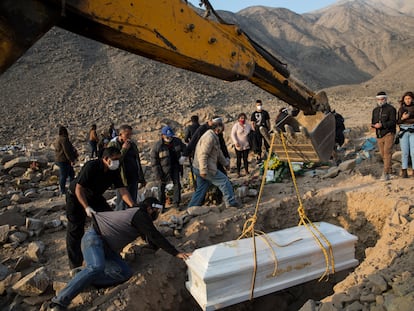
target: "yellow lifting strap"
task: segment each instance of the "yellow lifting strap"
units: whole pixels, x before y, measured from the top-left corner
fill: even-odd
[[[304,225],[312,235],[320,247],[325,257],[326,267],[325,271],[319,279],[320,282],[324,277],[328,277],[330,268],[331,266],[331,272],[334,273],[335,272],[335,268],[333,251],[331,243],[329,241],[312,222],[307,216],[304,209],[296,179],[292,164],[288,153],[287,146],[284,133],[280,130],[280,136],[283,147],[287,158],[290,171],[292,177],[292,181],[294,185],[299,205],[297,210],[300,218],[300,220],[297,226]],[[326,248],[330,251],[328,252]],[[273,138],[272,141],[273,144]]]
[[[260,203],[263,192],[264,186],[266,182],[266,178],[268,167],[265,165],[262,179],[254,213],[245,223],[241,234],[238,239],[252,237],[254,262],[250,298],[251,301],[254,297],[254,290],[257,272],[257,261],[256,236],[259,236],[269,247],[272,252],[272,256],[274,259],[275,264],[272,276],[276,276],[278,264],[276,254],[270,244],[274,244],[280,247],[285,247],[301,239],[299,238],[291,241],[284,245],[279,245],[272,240],[267,238],[267,236],[264,232],[255,230],[255,225],[257,221],[257,216]],[[288,161],[290,171],[299,203],[298,212],[300,219],[298,226],[303,225],[309,230],[320,247],[324,255],[326,263],[326,269],[322,276],[319,279],[320,282],[324,277],[329,275],[329,267],[332,266],[332,273],[334,273],[334,259],[332,247],[328,240],[307,217],[305,212],[303,206],[292,165],[289,157],[285,140],[284,134],[280,132],[281,139]],[[269,150],[272,150],[276,134],[273,133]],[[317,234],[318,234],[325,243],[329,250],[329,256],[326,249]],[[268,152],[267,162],[268,164],[271,157],[271,152]]]

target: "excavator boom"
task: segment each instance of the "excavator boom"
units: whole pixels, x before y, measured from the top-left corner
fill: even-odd
[[[0,5],[0,74],[10,66],[31,46],[54,25],[75,33],[136,54],[181,68],[229,81],[247,80],[300,110],[306,115],[313,115],[318,111],[330,111],[325,93],[316,94],[291,76],[285,65],[246,35],[238,26],[202,17],[183,0],[113,0],[105,2],[93,0],[1,0]],[[208,5],[208,1],[202,0]]]
[[[248,80],[263,89],[308,114],[324,109],[327,103],[315,101],[315,93],[291,77],[289,72],[283,64],[253,41],[238,26],[221,23],[201,17],[184,0],[113,0],[105,3],[93,0],[1,0],[0,8],[0,72],[4,71],[12,64],[33,44],[54,25],[115,47],[181,68],[229,81]]]

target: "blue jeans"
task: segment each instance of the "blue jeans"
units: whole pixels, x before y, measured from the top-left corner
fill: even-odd
[[[139,182],[138,181],[136,182],[129,183],[127,187],[126,187],[132,198],[135,203],[137,201],[138,187]],[[116,211],[123,210],[127,209],[128,207],[126,203],[123,200],[120,193],[119,194],[119,190],[117,190],[116,193],[116,204],[115,209]]]
[[[110,286],[122,283],[129,279],[133,275],[129,267],[123,259],[116,253],[105,246],[101,236],[96,233],[94,229],[91,229],[83,235],[81,246],[86,266],[78,273],[74,277],[59,293],[52,301],[65,307],[69,305],[75,296],[76,296],[86,288],[91,285],[102,287]]]
[[[411,133],[407,131],[403,135],[400,139],[400,146],[402,154],[402,169],[407,169],[408,167],[408,162],[410,156],[411,158],[411,164],[413,168],[414,166],[414,133]],[[409,127],[401,125],[400,128],[401,130],[409,128]]]
[[[193,172],[196,176],[196,181],[197,187],[187,207],[196,206],[200,206],[202,205],[207,191],[210,185],[212,184],[218,187],[221,192],[223,193],[223,197],[225,201],[226,206],[231,206],[237,204],[234,194],[233,187],[230,181],[226,175],[219,170],[217,170],[216,174],[213,176],[209,174],[207,175],[206,179],[202,178],[198,169],[193,166]]]
[[[75,176],[74,170],[70,162],[56,162],[56,164],[59,168],[59,181],[60,193],[65,195],[66,191],[66,181],[69,176],[70,183],[74,178],[74,174]]]
[[[98,157],[97,142],[95,141],[89,141],[89,143],[91,150],[91,158]]]

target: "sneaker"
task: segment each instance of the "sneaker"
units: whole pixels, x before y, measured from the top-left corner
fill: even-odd
[[[67,310],[67,308],[59,304],[52,302],[48,305],[47,310],[48,311],[58,311]]]
[[[243,207],[242,203],[238,202],[236,202],[230,205],[225,206],[228,208],[232,208],[241,209]]]

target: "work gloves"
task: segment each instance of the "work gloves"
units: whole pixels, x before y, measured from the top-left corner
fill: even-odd
[[[96,211],[89,206],[85,209],[85,211],[86,215],[91,218],[92,218],[92,215],[96,214]]]
[[[180,165],[184,165],[185,161],[189,158],[188,157],[182,156],[179,158],[179,163]]]

